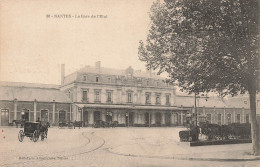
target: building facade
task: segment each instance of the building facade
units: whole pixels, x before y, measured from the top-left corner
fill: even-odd
[[[135,71],[130,67],[124,70],[118,70],[106,68],[102,68],[100,62],[96,62],[95,67],[88,66],[67,76],[62,76],[61,91],[68,95],[73,103],[73,120],[83,121],[85,125],[92,125],[96,120],[111,121],[118,121],[119,125],[124,126],[169,126],[184,125],[185,116],[187,110],[174,106],[175,89],[161,77],[149,71],[145,72]],[[62,68],[62,75],[64,74],[64,65]]]
[[[35,121],[39,118],[43,122],[49,122],[53,125],[57,125],[61,121],[70,120],[72,114],[71,109],[72,104],[65,94],[59,90],[59,86],[55,85],[33,84],[25,83],[1,82],[0,89],[0,107],[1,113],[0,126],[7,126],[11,124],[14,120],[18,120]]]
[[[194,105],[194,96],[181,93],[177,91],[174,86],[170,84],[163,78],[150,71],[143,72],[139,70],[135,70],[131,67],[123,70],[107,68],[101,67],[101,62],[96,62],[95,66],[87,66],[71,74],[65,76],[65,66],[62,64],[61,73],[61,85],[32,84],[26,83],[0,82],[0,106],[1,114],[0,125],[5,126],[9,125],[15,120],[19,120],[36,121],[37,118],[44,122],[49,122],[53,125],[57,125],[59,122],[78,121],[83,121],[84,126],[92,126],[97,120],[110,121],[118,121],[120,126],[159,126],[182,126],[189,122],[189,117],[197,113],[197,119],[203,118],[212,123],[217,124],[246,123],[250,122],[249,99],[247,95],[242,95],[235,97],[221,98],[214,96],[207,97],[201,96],[197,97],[196,102],[196,111]],[[257,96],[257,116],[259,122],[260,120],[260,96]]]

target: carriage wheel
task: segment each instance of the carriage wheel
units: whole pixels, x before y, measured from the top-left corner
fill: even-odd
[[[21,143],[23,141],[24,137],[24,135],[23,130],[20,130],[18,134],[18,139]]]
[[[36,130],[35,130],[32,137],[32,139],[35,143],[38,139],[39,137],[39,132]]]

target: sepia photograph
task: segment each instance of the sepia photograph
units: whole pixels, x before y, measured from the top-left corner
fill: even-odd
[[[182,167],[260,167],[260,31],[260,0],[36,0],[0,0],[0,167]]]

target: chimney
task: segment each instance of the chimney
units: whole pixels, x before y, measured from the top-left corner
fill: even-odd
[[[101,61],[97,61],[95,64],[95,67],[98,72],[99,74],[101,70]]]
[[[61,64],[61,85],[65,84],[64,83],[65,73],[65,64]]]

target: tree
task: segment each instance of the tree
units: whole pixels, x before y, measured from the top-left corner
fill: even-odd
[[[138,51],[140,61],[146,62],[147,68],[158,69],[158,73],[167,72],[172,81],[176,83],[184,90],[197,93],[204,92],[216,91],[223,95],[231,94],[233,96],[239,94],[248,93],[250,98],[250,112],[253,148],[254,155],[259,155],[259,142],[256,115],[256,94],[259,90],[259,42],[258,17],[259,9],[257,0],[177,0],[173,1],[167,0],[163,2],[158,1],[152,4],[150,14],[151,24],[146,42],[140,41]]]

